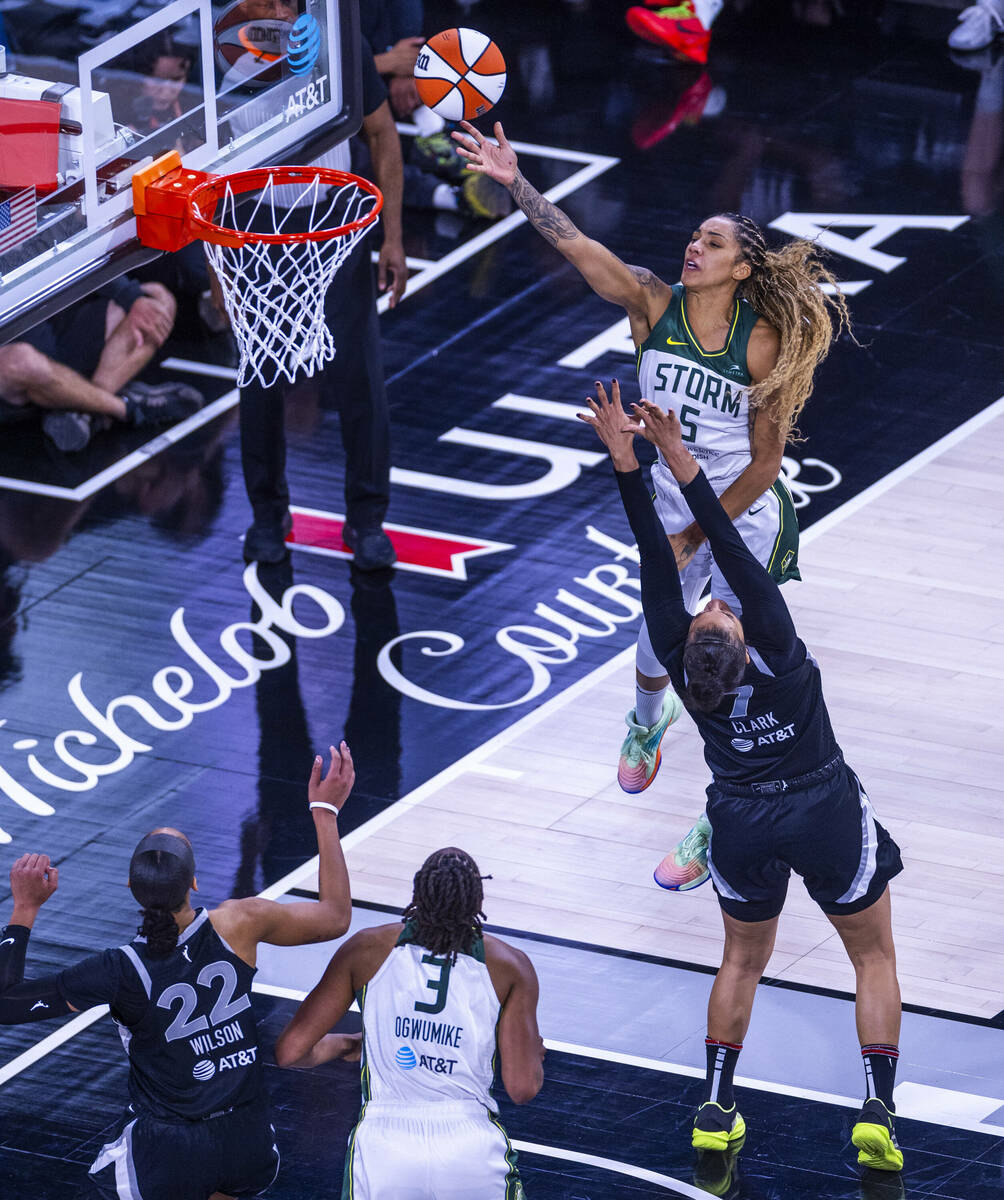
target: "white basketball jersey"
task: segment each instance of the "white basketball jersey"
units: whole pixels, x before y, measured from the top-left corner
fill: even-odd
[[[447,957],[435,957],[423,946],[407,943],[396,945],[360,995],[364,1033],[362,1080],[363,1100],[425,1104],[443,1101],[475,1100],[494,1112],[499,1110],[489,1091],[493,1082],[497,1024],[500,1008],[486,965],[474,957],[460,954],[452,965]]]
[[[751,463],[748,390],[751,381],[746,362],[747,345],[758,316],[747,302],[737,299],[726,344],[721,350],[705,352],[687,323],[684,289],[677,283],[667,309],[638,351],[638,373],[641,395],[665,411],[674,410],[681,424],[683,443],[697,460],[718,495]],[[662,521],[671,532],[689,526],[693,518],[661,454],[651,470]]]

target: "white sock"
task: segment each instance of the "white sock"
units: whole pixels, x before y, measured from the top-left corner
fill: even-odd
[[[705,28],[709,30],[723,6],[723,0],[693,0],[695,14]]]
[[[647,691],[636,683],[636,694],[635,719],[638,724],[645,726],[651,726],[661,718],[665,688],[655,691]]]
[[[433,194],[433,204],[436,209],[447,211],[459,211],[459,206],[456,191],[450,184],[444,182],[437,185]]]

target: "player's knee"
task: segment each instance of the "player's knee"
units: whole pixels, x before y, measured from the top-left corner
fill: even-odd
[[[28,343],[15,342],[0,348],[0,366],[5,380],[19,389],[44,384],[51,374],[51,363],[47,357]]]

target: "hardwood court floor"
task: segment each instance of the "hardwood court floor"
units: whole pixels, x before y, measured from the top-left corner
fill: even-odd
[[[810,531],[802,557],[804,582],[784,588],[800,634],[819,659],[837,737],[903,852],[905,871],[893,884],[895,933],[905,1003],[988,1018],[999,1012],[1004,964],[1004,837],[995,822],[1004,801],[1004,716],[995,702],[1004,673],[1004,406],[999,401],[986,420],[875,495],[867,494]],[[660,776],[649,790],[633,797],[621,793],[613,777],[623,712],[630,704],[634,668],[628,653],[504,735],[464,773],[453,772],[420,790],[420,804],[404,803],[345,839],[355,898],[392,905],[408,894],[415,863],[442,843],[462,844],[492,876],[486,903],[493,924],[701,964],[718,964],[721,940],[719,913],[710,886],[682,896],[663,893],[650,881],[654,864],[699,812],[706,773],[695,728],[686,716],[665,738]],[[767,974],[783,980],[852,992],[854,978],[834,931],[795,879]],[[945,527],[945,513],[966,513],[965,522]]]

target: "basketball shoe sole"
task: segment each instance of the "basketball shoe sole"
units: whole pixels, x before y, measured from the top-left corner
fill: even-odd
[[[700,1105],[695,1115],[692,1136],[693,1149],[709,1151],[724,1151],[746,1138],[746,1124],[735,1104],[727,1111],[721,1105],[713,1101],[707,1101]]]
[[[708,847],[712,828],[706,814],[702,814],[696,823],[680,842],[665,856],[652,874],[657,885],[667,890],[682,891],[690,890],[704,884],[710,876],[707,860]]]
[[[666,731],[678,718],[682,711],[682,703],[672,690],[664,696],[662,713],[659,721],[650,726],[641,726],[634,720],[635,710],[631,710],[625,718],[629,731],[621,746],[617,774],[618,784],[627,794],[637,794],[649,787],[657,775],[661,762],[661,742]]]
[[[876,1170],[895,1172],[901,1171],[903,1166],[903,1156],[895,1137],[893,1116],[882,1101],[874,1097],[865,1102],[853,1127],[851,1138],[853,1144],[858,1150],[858,1164]]]

